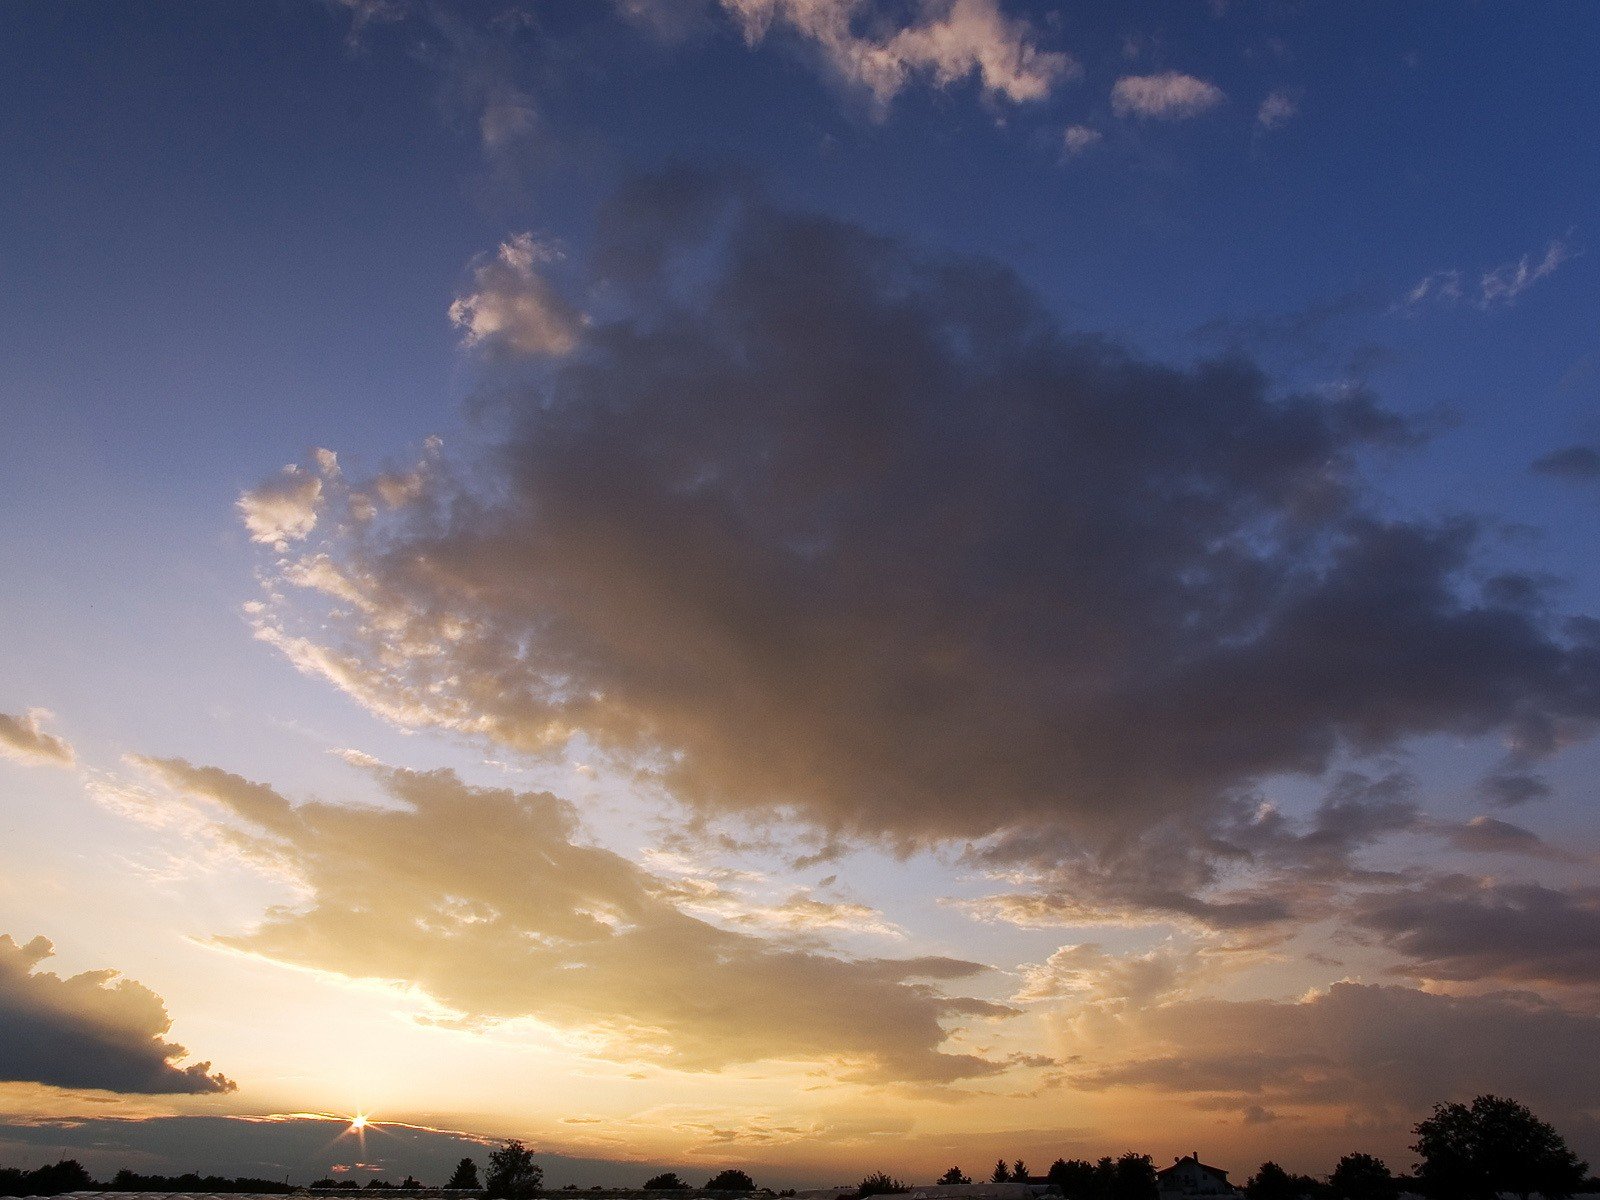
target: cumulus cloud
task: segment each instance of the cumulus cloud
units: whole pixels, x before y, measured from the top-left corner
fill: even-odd
[[[114,970],[89,971],[65,978],[35,968],[53,955],[52,943],[40,936],[21,946],[8,935],[0,935],[0,1080],[40,1083],[57,1087],[133,1093],[210,1093],[232,1091],[235,1085],[221,1074],[211,1074],[209,1062],[178,1066],[188,1051],[164,1038],[171,1023],[160,997],[136,982],[119,978]]]
[[[473,270],[473,289],[454,300],[449,310],[450,319],[462,329],[467,345],[487,343],[515,353],[533,355],[562,355],[573,349],[582,323],[581,315],[542,274],[539,267],[560,257],[554,248],[522,232],[502,244],[494,257],[479,262]]]
[[[925,76],[941,88],[975,76],[986,94],[1019,103],[1044,99],[1058,80],[1078,73],[1078,67],[1065,53],[1041,50],[1027,22],[1003,14],[996,0],[919,0],[910,19],[892,23],[870,3],[859,0],[722,0],[723,7],[737,20],[750,43],[760,41],[775,28],[783,28],[817,47],[829,67],[850,83],[864,88],[880,103],[894,98],[913,77]]]
[[[1408,970],[1424,978],[1460,981],[1498,980],[1591,987],[1600,984],[1600,889],[1585,888],[1568,891],[1531,883],[1513,883],[1454,876],[1402,891],[1369,895],[1361,901],[1354,918],[1357,924],[1382,936],[1386,944],[1409,959]]]
[[[44,731],[43,722],[51,715],[46,709],[32,708],[19,715],[0,713],[0,755],[24,762],[64,766],[71,766],[75,759],[73,747],[64,739]]]
[[[1065,329],[1013,275],[987,262],[921,252],[839,222],[775,210],[754,194],[680,173],[640,182],[611,207],[589,274],[615,312],[576,331],[576,347],[513,404],[513,429],[471,487],[433,470],[378,523],[340,525],[295,561],[327,557],[326,569],[286,576],[306,605],[268,604],[261,635],[396,721],[447,727],[540,754],[578,737],[704,812],[791,813],[824,829],[913,846],[951,838],[991,838],[994,860],[1093,867],[1088,876],[1144,891],[1143,903],[1217,922],[1274,920],[1289,906],[1272,888],[1201,897],[1188,887],[1226,887],[1214,863],[1252,857],[1273,869],[1328,873],[1367,835],[1349,821],[1402,829],[1410,809],[1375,794],[1288,838],[1251,797],[1264,778],[1323,774],[1339,756],[1393,750],[1417,734],[1501,735],[1529,760],[1589,731],[1600,709],[1600,652],[1533,607],[1476,587],[1477,525],[1384,517],[1368,506],[1355,464],[1369,448],[1408,445],[1415,431],[1361,390],[1287,394],[1240,356],[1175,368]]]
[[[323,502],[324,476],[291,463],[275,477],[241,494],[235,504],[252,541],[272,546],[281,552],[287,549],[290,542],[305,539],[315,529]]]
[[[996,1073],[1005,1063],[946,1049],[946,1022],[1011,1015],[1007,1005],[945,994],[937,984],[977,976],[984,966],[949,958],[845,958],[717,927],[683,911],[680,890],[610,851],[580,844],[573,807],[551,795],[469,787],[448,772],[414,773],[363,762],[389,794],[389,806],[361,808],[320,802],[293,804],[266,785],[178,760],[141,760],[167,785],[213,806],[217,820],[243,852],[293,879],[307,898],[301,907],[271,910],[258,928],[225,943],[272,959],[347,976],[412,984],[474,1024],[530,1017],[586,1038],[603,1055],[695,1071],[765,1060],[828,1063],[843,1080],[941,1082]]]
[[[1600,1018],[1567,1011],[1520,994],[1454,998],[1401,987],[1340,982],[1296,1000],[1185,1000],[1142,1007],[1110,1008],[1097,1005],[1063,1018],[1058,1027],[1063,1052],[1083,1055],[1087,1065],[1073,1076],[1074,1085],[1089,1089],[1132,1088],[1240,1110],[1249,1104],[1341,1109],[1353,1116],[1383,1118],[1416,1113],[1442,1098],[1492,1091],[1516,1096],[1559,1121],[1571,1119],[1592,1104],[1594,1073],[1589,1048],[1600,1035]]]
[[[1171,70],[1154,74],[1125,76],[1115,82],[1111,95],[1112,109],[1118,115],[1154,119],[1177,120],[1198,116],[1222,104],[1226,98],[1222,90],[1215,85],[1184,73]]]

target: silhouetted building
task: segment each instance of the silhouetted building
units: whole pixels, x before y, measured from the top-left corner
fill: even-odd
[[[1157,1172],[1157,1179],[1161,1200],[1180,1200],[1191,1197],[1211,1197],[1224,1198],[1240,1196],[1239,1190],[1229,1183],[1227,1171],[1202,1163],[1196,1150],[1192,1155],[1177,1158],[1174,1164]]]

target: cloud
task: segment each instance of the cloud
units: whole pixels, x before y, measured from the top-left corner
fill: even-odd
[[[1221,89],[1210,83],[1180,72],[1167,71],[1149,75],[1121,77],[1114,84],[1111,95],[1112,108],[1117,115],[1153,119],[1180,120],[1198,116],[1222,104],[1226,98]]]
[[[65,978],[35,969],[54,953],[51,943],[40,936],[21,946],[8,935],[0,935],[0,1080],[40,1083],[56,1087],[132,1093],[210,1093],[232,1091],[235,1085],[221,1074],[211,1074],[208,1061],[181,1068],[175,1064],[188,1053],[182,1046],[163,1040],[171,1024],[160,996],[110,970],[89,971]]]
[[[1454,848],[1472,853],[1517,855],[1558,861],[1579,862],[1585,861],[1583,857],[1553,846],[1533,831],[1486,815],[1479,815],[1462,824],[1441,826],[1441,831]]]
[[[577,843],[577,814],[553,795],[469,787],[447,771],[417,773],[364,764],[389,795],[387,808],[361,808],[318,802],[293,805],[271,788],[213,768],[148,758],[140,761],[168,786],[215,806],[216,820],[248,855],[293,879],[307,898],[302,907],[273,909],[253,932],[221,940],[239,950],[348,977],[402,982],[417,987],[473,1024],[529,1017],[581,1036],[602,1055],[701,1072],[765,1059],[829,1064],[841,1080],[942,1082],[997,1073],[1005,1064],[944,1049],[947,1021],[1011,1015],[1009,1006],[942,993],[939,982],[970,979],[987,968],[951,958],[845,958],[723,929],[686,914],[672,885],[606,850]]]
[[[76,758],[73,748],[66,740],[43,731],[43,721],[51,715],[46,709],[30,708],[19,716],[0,713],[0,755],[28,763],[71,766]]]
[[[1581,481],[1587,481],[1600,478],[1600,449],[1586,445],[1574,445],[1550,453],[1534,461],[1529,468],[1535,473],[1555,478]]]
[[[304,540],[315,529],[323,502],[324,479],[322,475],[291,463],[277,476],[241,494],[235,504],[253,542],[272,546],[280,552],[286,551],[290,542]]]
[[[1600,984],[1600,889],[1559,890],[1538,884],[1484,881],[1452,875],[1417,888],[1363,897],[1353,918],[1357,925],[1381,935],[1387,945],[1410,960],[1407,970],[1424,978],[1460,981],[1494,980],[1592,987]]]
[[[1565,240],[1557,238],[1551,241],[1542,256],[1536,260],[1528,255],[1484,272],[1479,281],[1479,305],[1487,309],[1497,304],[1509,305],[1532,284],[1551,275],[1565,262],[1574,256],[1575,252]]]
[[[1064,132],[1063,141],[1067,154],[1074,156],[1083,152],[1102,140],[1103,136],[1101,132],[1091,127],[1076,124],[1068,127]]]
[[[1297,1000],[1185,1000],[1139,1008],[1092,1008],[1062,1019],[1058,1027],[1063,1052],[1083,1054],[1090,1064],[1074,1074],[1073,1085],[1092,1090],[1128,1088],[1183,1098],[1189,1107],[1211,1102],[1236,1110],[1250,1104],[1344,1109],[1348,1114],[1392,1120],[1422,1111],[1434,1101],[1489,1091],[1514,1095],[1559,1121],[1570,1121],[1592,1104],[1593,1070],[1589,1047],[1600,1034],[1600,1018],[1570,1012],[1519,994],[1453,998],[1402,987],[1341,982]]]
[[[1018,103],[1044,100],[1058,80],[1075,76],[1080,69],[1065,53],[1040,50],[1028,23],[1002,14],[996,0],[920,0],[904,23],[891,24],[862,0],[722,0],[723,7],[739,23],[749,43],[757,43],[781,26],[817,47],[828,66],[847,82],[865,89],[881,104],[893,99],[913,77],[926,76],[941,89],[975,75],[986,94]]]
[[[1541,256],[1526,254],[1516,260],[1482,271],[1473,287],[1462,270],[1453,268],[1435,271],[1423,277],[1406,295],[1403,307],[1414,308],[1424,303],[1452,306],[1466,302],[1484,311],[1513,305],[1519,296],[1539,281],[1550,276],[1561,266],[1579,253],[1566,237],[1552,239]]]
[[[1532,758],[1589,733],[1600,710],[1600,654],[1536,609],[1485,593],[1474,583],[1479,528],[1472,520],[1409,521],[1370,508],[1355,463],[1368,449],[1409,445],[1415,430],[1360,390],[1287,394],[1242,356],[1175,368],[1063,328],[1036,296],[995,263],[924,252],[839,222],[776,210],[752,192],[678,172],[639,183],[610,209],[589,274],[615,311],[584,326],[550,378],[511,398],[512,432],[479,469],[430,469],[376,528],[343,521],[292,561],[328,565],[273,580],[260,634],[392,720],[449,728],[532,754],[558,752],[576,737],[705,813],[791,814],[824,830],[908,846],[986,837],[1014,861],[1080,866],[1099,855],[1166,905],[1217,919],[1264,919],[1286,907],[1272,892],[1198,900],[1149,864],[1157,848],[1204,883],[1209,859],[1253,853],[1313,872],[1342,835],[1331,826],[1305,842],[1217,845],[1251,835],[1254,787],[1277,774],[1321,776],[1338,757],[1394,750],[1419,734],[1500,735]]]
[[[562,355],[573,349],[583,319],[536,268],[559,257],[557,250],[524,232],[502,243],[495,257],[478,262],[473,271],[473,289],[455,300],[448,309],[451,320],[463,330],[467,345],[484,343],[523,355]]]
[[[1291,93],[1277,89],[1264,98],[1258,109],[1256,119],[1257,123],[1262,129],[1271,130],[1278,129],[1298,114],[1298,106]]]

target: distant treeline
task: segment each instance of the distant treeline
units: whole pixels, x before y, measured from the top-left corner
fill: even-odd
[[[1365,1152],[1345,1155],[1325,1179],[1290,1173],[1272,1161],[1264,1162],[1241,1186],[1247,1200],[1395,1200],[1402,1191],[1416,1191],[1435,1200],[1495,1200],[1504,1193],[1555,1200],[1600,1187],[1558,1132],[1516,1101],[1485,1094],[1469,1104],[1440,1104],[1412,1130],[1418,1139],[1411,1148],[1420,1158],[1412,1175],[1395,1175],[1383,1161]],[[286,1193],[296,1190],[283,1181],[188,1174],[172,1177],[119,1171],[109,1185],[96,1183],[75,1159],[32,1170],[0,1167],[0,1196],[54,1196],[74,1191],[253,1193]],[[989,1181],[1047,1185],[1064,1200],[1159,1200],[1158,1173],[1151,1156],[1132,1152],[1095,1161],[1059,1159],[1037,1174],[1022,1161],[997,1161]],[[486,1200],[530,1200],[544,1194],[542,1168],[526,1145],[511,1139],[489,1155],[488,1169],[480,1185],[477,1163],[464,1157],[444,1186],[446,1190],[483,1191]],[[759,1187],[745,1170],[729,1168],[715,1174],[698,1190],[673,1171],[647,1179],[641,1190],[658,1194],[694,1191],[727,1195],[793,1196]],[[855,1200],[908,1192],[908,1184],[884,1172],[874,1172],[852,1189]],[[424,1185],[409,1175],[398,1185],[374,1178],[364,1185],[325,1178],[311,1183],[311,1188],[425,1190]],[[959,1167],[951,1167],[936,1183],[948,1186],[973,1182]]]
[[[118,1171],[109,1183],[96,1182],[77,1160],[64,1160],[32,1170],[0,1167],[0,1196],[53,1196],[76,1191],[101,1191],[192,1193],[289,1193],[295,1189],[282,1180],[210,1176],[188,1173],[177,1176],[143,1175],[125,1169]]]

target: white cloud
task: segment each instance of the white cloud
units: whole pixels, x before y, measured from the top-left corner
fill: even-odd
[[[480,261],[473,270],[474,290],[456,299],[449,308],[450,319],[464,331],[464,340],[468,346],[487,343],[524,355],[561,355],[571,351],[582,323],[581,315],[567,302],[537,268],[560,258],[557,249],[524,231],[504,242],[494,257]]]
[[[1221,104],[1226,98],[1221,88],[1190,75],[1174,71],[1166,71],[1157,74],[1123,77],[1115,83],[1111,96],[1113,111],[1120,116],[1176,120],[1197,116]]]
[[[19,716],[0,713],[0,756],[9,757],[24,762],[71,766],[75,757],[72,746],[60,737],[44,732],[42,722],[52,715],[45,709],[31,708]]]
[[[852,84],[866,88],[880,104],[898,95],[912,77],[925,74],[940,88],[976,75],[986,94],[1019,103],[1044,99],[1058,80],[1076,75],[1080,69],[1067,54],[1038,49],[1029,24],[1001,13],[997,0],[922,0],[916,18],[887,34],[875,35],[858,32],[864,16],[872,10],[860,0],[722,0],[723,7],[737,20],[751,45],[764,39],[775,27],[783,27],[816,45],[831,68]]]
[[[279,475],[241,494],[236,503],[252,541],[285,550],[289,542],[303,540],[314,530],[323,501],[323,479],[292,463],[285,467]]]

